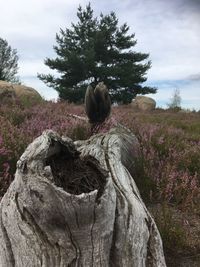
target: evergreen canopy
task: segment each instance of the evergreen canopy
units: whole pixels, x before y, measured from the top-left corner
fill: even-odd
[[[155,93],[157,89],[146,86],[142,87],[142,83],[146,81],[146,72],[151,66],[151,61],[142,62],[148,58],[150,54],[135,52],[131,49],[136,45],[135,34],[128,35],[129,28],[126,23],[119,27],[117,17],[113,11],[108,15],[101,14],[99,19],[95,18],[90,4],[88,4],[84,10],[80,5],[77,12],[78,20],[77,24],[72,23],[70,29],[60,30],[60,34],[56,34],[56,39],[57,45],[53,47],[57,55],[56,59],[45,58],[45,64],[60,74],[60,76],[47,75],[38,73],[38,77],[51,87],[58,91],[60,99],[65,99],[71,102],[83,102],[85,92],[88,85],[96,86],[99,82],[103,81],[108,86],[112,101],[127,103],[131,101],[137,94]]]
[[[19,82],[19,78],[16,75],[18,71],[18,58],[17,51],[16,49],[12,49],[11,47],[5,39],[0,38],[0,80],[17,83]]]

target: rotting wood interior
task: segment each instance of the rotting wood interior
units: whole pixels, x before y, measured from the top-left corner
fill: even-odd
[[[69,149],[65,146],[63,144],[59,144],[59,152],[52,155],[46,160],[46,165],[50,165],[53,176],[55,184],[59,187],[61,187],[67,192],[71,194],[78,195],[82,193],[88,193],[95,190],[98,190],[97,199],[101,196],[107,181],[108,173],[107,171],[101,168],[99,162],[94,157],[90,156],[80,157],[79,152],[75,153],[70,153]],[[58,144],[55,145],[58,146]]]

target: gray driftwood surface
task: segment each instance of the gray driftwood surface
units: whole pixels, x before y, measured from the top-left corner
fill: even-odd
[[[68,138],[62,138],[52,131],[46,131],[32,143],[28,147],[17,163],[16,177],[1,201],[0,208],[0,267],[15,267],[33,267],[90,266],[99,267],[113,266],[126,267],[133,266],[137,267],[144,266],[166,266],[163,251],[161,238],[154,221],[143,203],[134,180],[134,160],[138,155],[138,142],[135,136],[122,127],[118,127],[105,134],[98,134],[85,141],[78,141],[74,143]],[[48,159],[64,152],[72,159],[78,155],[76,150],[81,152],[80,157],[91,155],[97,159],[101,168],[108,171],[103,174],[106,181],[102,191],[95,190],[77,195],[66,192],[63,188],[56,185],[56,181],[48,164]]]

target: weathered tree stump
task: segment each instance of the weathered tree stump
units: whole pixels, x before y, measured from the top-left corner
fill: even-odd
[[[85,141],[72,142],[69,138],[60,137],[54,132],[48,130],[30,144],[18,162],[15,178],[1,202],[0,207],[0,267],[9,267],[14,266],[18,267],[33,266],[51,267],[72,266],[103,266],[137,267],[144,266],[166,266],[163,254],[162,242],[154,221],[143,203],[134,180],[134,165],[139,153],[139,147],[137,139],[127,130],[122,127],[117,127],[104,134],[98,134]]]

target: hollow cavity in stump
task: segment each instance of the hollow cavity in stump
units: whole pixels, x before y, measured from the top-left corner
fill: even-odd
[[[50,165],[54,179],[56,185],[63,188],[67,193],[78,195],[82,193],[88,193],[95,190],[98,190],[97,198],[100,197],[104,189],[106,183],[106,179],[108,175],[107,171],[106,171],[99,166],[99,162],[91,156],[84,157],[82,158],[78,157],[74,158],[72,157],[70,158],[68,153],[61,152],[50,157],[47,162],[47,165]]]

